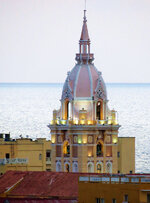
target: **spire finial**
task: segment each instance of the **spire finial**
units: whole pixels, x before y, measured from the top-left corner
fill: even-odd
[[[86,10],[86,0],[85,1],[85,9],[83,10]]]
[[[87,21],[86,18],[86,0],[85,0],[85,4],[84,15],[84,19],[83,17],[85,23]]]
[[[86,18],[86,10],[84,10],[84,19],[83,17],[85,23],[87,21]]]

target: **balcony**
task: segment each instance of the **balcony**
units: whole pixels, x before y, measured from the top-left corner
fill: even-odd
[[[148,175],[143,176],[145,175],[140,176],[140,175],[136,177],[133,176],[135,175],[119,175],[121,176],[117,175],[112,176],[106,175],[108,176],[98,175],[89,175],[85,176],[80,176],[79,178],[79,182],[96,182],[96,183],[98,182],[110,184],[145,184],[150,183],[150,176]],[[140,191],[144,191],[146,190],[142,190]]]
[[[63,155],[65,156],[63,157],[70,157],[70,154],[68,153]]]
[[[51,164],[51,158],[50,157],[46,157],[46,164]]]
[[[100,153],[97,153],[97,157],[103,157],[103,153],[102,152],[98,152]]]
[[[89,120],[81,119],[83,120],[76,119],[72,120],[56,119],[57,120],[52,120],[50,123],[50,125],[118,125],[118,123],[115,119],[115,121],[109,120],[111,119],[107,120]]]
[[[75,57],[76,61],[83,61],[81,60],[85,61],[89,60],[87,61],[93,61],[94,59],[94,54],[89,53],[91,54],[85,53],[81,53],[83,54],[76,54],[76,59]]]

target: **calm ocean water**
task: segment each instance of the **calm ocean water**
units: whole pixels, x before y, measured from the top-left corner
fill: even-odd
[[[60,101],[62,88],[62,84],[0,84],[0,132],[10,132],[12,137],[17,138],[21,133],[24,138],[28,135],[33,138],[44,137],[50,140],[50,135],[49,130],[47,126],[52,118],[52,113],[53,109],[58,109],[60,106]],[[120,128],[119,135],[124,136],[130,137],[132,136],[136,137],[136,172],[141,172],[150,173],[150,84],[107,84],[107,90],[109,101],[109,106],[111,110],[113,108],[118,111],[119,123],[122,127]]]

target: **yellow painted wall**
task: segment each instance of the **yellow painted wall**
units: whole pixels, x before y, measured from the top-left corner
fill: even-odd
[[[124,195],[128,195],[128,202],[131,203],[147,203],[147,195],[149,192],[145,190],[149,190],[150,192],[150,184],[147,183],[141,184],[126,183],[122,184],[118,183],[114,184],[108,183],[100,183],[102,182],[97,183],[83,182],[79,182],[79,188],[78,186],[79,194],[79,199],[78,203],[94,203],[96,202],[96,198],[104,198],[105,202],[107,203],[111,203],[113,198],[115,198],[117,203],[120,203],[125,202],[124,199]],[[142,189],[146,191],[147,192],[141,192]]]
[[[135,174],[135,138],[133,137],[119,137],[118,140],[118,152],[120,152],[120,157],[118,157],[118,169],[120,172],[121,173],[125,174],[130,173],[131,170],[133,174],[134,172]]]
[[[45,171],[49,169],[50,170],[51,169],[51,165],[50,161],[46,161],[46,151],[51,151],[51,141],[46,141],[46,139],[42,139],[40,138],[34,141],[30,140],[32,139],[20,138],[22,139],[18,139],[15,141],[9,140],[11,141],[4,141],[4,139],[0,139],[0,159],[2,159],[6,158],[6,153],[9,153],[10,157],[10,159],[15,158],[23,158],[28,159],[28,163],[16,164],[10,164],[0,165],[0,173],[3,173],[8,170],[35,171]]]

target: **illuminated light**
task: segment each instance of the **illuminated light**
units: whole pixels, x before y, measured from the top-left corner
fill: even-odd
[[[61,124],[64,125],[66,125],[66,120],[61,120]]]
[[[52,121],[54,120],[50,121],[50,124],[53,125],[54,121]]]
[[[81,138],[78,138],[78,144],[81,144],[82,142]]]
[[[87,143],[87,139],[85,138],[83,138],[83,143],[86,144]]]
[[[88,152],[88,157],[91,157],[92,156],[91,152]]]
[[[116,144],[118,140],[117,137],[114,137],[113,139],[113,143]]]
[[[90,125],[92,124],[92,121],[88,120],[87,124],[88,122],[88,125]]]
[[[75,118],[74,120],[74,124],[77,125],[78,123],[78,119]]]
[[[115,119],[114,125],[117,125],[118,123]]]
[[[104,120],[100,120],[100,124],[104,125],[103,124],[106,122]]]
[[[109,125],[113,123],[112,122],[111,120],[108,120],[108,123]]]
[[[55,142],[55,137],[54,138],[53,136],[51,141],[53,145]]]
[[[57,125],[59,124],[59,120],[56,121]]]
[[[85,124],[85,120],[80,120],[80,124],[83,125]]]

